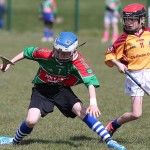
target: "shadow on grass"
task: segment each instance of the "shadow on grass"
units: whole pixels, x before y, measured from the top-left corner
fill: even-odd
[[[98,139],[96,138],[88,137],[84,135],[80,135],[82,136],[76,136],[70,137],[70,140],[77,141],[82,141],[80,140],[85,141],[89,141],[94,140],[98,141]]]
[[[137,144],[145,144],[146,146],[147,142],[146,140],[145,142],[145,140],[141,138],[142,139],[138,138],[140,139],[133,139],[135,140],[128,138],[112,138],[115,140],[119,143],[122,144],[134,144],[132,143]],[[148,138],[149,139],[150,141],[150,138]]]
[[[77,144],[73,144],[75,143],[68,141],[60,140],[56,141],[58,140],[53,141],[51,140],[35,139],[31,139],[29,140],[25,140],[21,142],[23,143],[19,144],[23,146],[24,145],[28,145],[36,143],[49,144],[65,144],[66,146],[66,144],[70,146],[75,147],[76,148],[81,146]]]
[[[71,146],[77,148],[82,146],[84,146],[80,143],[75,144],[75,142],[80,141],[88,141],[86,142],[93,140],[99,141],[97,140],[99,139],[89,137],[82,135],[80,136],[76,136],[70,137],[70,140],[60,140],[62,139],[58,140],[49,140],[37,139],[23,140],[21,144],[19,145],[27,145],[36,143],[51,144],[49,143],[54,144],[63,144]]]

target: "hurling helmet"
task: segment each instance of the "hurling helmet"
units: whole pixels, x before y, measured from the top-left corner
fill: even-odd
[[[134,4],[130,4],[126,6],[123,10],[122,17],[122,22],[123,20],[124,29],[127,31],[131,31],[129,30],[133,31],[137,31],[139,28],[133,29],[128,28],[128,26],[125,22],[125,20],[130,19],[132,19],[134,21],[135,19],[138,20],[140,27],[140,28],[142,27],[145,25],[145,21],[144,23],[141,22],[141,18],[144,17],[146,17],[146,11],[145,6],[141,5],[143,4],[136,3],[132,3]]]
[[[56,38],[53,45],[55,50],[54,53],[55,58],[60,61],[67,61],[72,59],[74,52],[75,52],[78,45],[78,39],[76,35],[71,32],[61,32]],[[70,56],[69,57],[64,59],[65,60],[60,60],[60,58],[58,56],[58,51],[61,52],[70,53]]]

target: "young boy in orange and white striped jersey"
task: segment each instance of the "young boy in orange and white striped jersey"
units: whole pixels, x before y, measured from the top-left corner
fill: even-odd
[[[137,3],[133,3],[126,6],[123,10],[122,16],[124,33],[109,47],[105,55],[105,63],[110,67],[116,66],[119,72],[124,73],[125,73],[124,69],[128,69],[131,73],[140,83],[147,91],[150,91],[150,38],[149,40],[150,34],[150,28],[145,27],[146,11],[145,7],[142,5]],[[142,114],[142,100],[144,95],[144,91],[130,79],[131,78],[127,76],[125,80],[125,93],[130,95],[131,97],[131,111],[125,113],[116,119],[112,121],[110,121],[106,127],[106,128],[112,136],[114,132],[122,125],[131,121],[136,120],[140,118]]]

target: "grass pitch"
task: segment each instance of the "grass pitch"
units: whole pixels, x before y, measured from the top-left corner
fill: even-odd
[[[79,44],[87,42],[84,46],[79,48],[79,50],[89,62],[100,82],[101,87],[97,89],[97,96],[98,104],[102,114],[100,118],[97,118],[105,125],[109,121],[117,117],[123,113],[130,110],[130,97],[124,94],[124,80],[125,76],[119,73],[116,68],[109,69],[104,63],[104,53],[110,43],[103,44],[100,41],[102,30],[102,16],[103,12],[101,12],[102,2],[100,7],[98,1],[82,0],[80,6],[80,31],[77,35],[79,36]],[[92,132],[84,123],[77,118],[75,119],[66,119],[56,107],[55,111],[39,121],[35,127],[31,135],[25,138],[21,145],[17,146],[0,146],[0,149],[15,150],[58,150],[62,149],[67,150],[89,150],[93,149],[98,150],[106,150],[108,149],[104,143],[99,143],[99,139],[97,135]],[[37,70],[38,66],[34,61],[24,60],[19,62],[5,73],[0,72],[0,80],[1,78],[0,91],[0,135],[13,137],[21,123],[26,117],[28,107],[30,99],[32,85],[31,82]],[[24,47],[29,46],[48,47],[52,47],[52,43],[41,43],[40,40],[42,33],[43,25],[39,21],[36,14],[38,4],[36,0],[20,2],[20,0],[15,0],[15,3],[13,0],[13,19],[12,30],[11,32],[5,31],[0,31],[0,53],[6,57],[11,58],[22,51]],[[149,97],[145,97],[143,103],[143,115],[141,119],[127,124],[121,127],[119,131],[114,135],[113,139],[125,146],[129,150],[150,150],[149,142],[150,138],[149,133],[149,129],[150,119],[149,121],[150,110]],[[56,34],[65,30],[74,30],[73,15],[74,1],[66,0],[65,1],[57,0],[60,8],[59,16],[64,16],[64,23],[56,25]],[[73,88],[75,92],[87,107],[89,104],[89,99],[84,85],[80,85]],[[88,4],[91,6],[95,6],[92,12],[97,12],[98,16],[91,14],[95,18],[89,17],[89,21],[85,20],[91,13],[85,10],[89,10]],[[146,3],[146,1],[138,1],[142,3]],[[67,9],[71,13],[66,13]],[[97,19],[100,22],[96,22]]]

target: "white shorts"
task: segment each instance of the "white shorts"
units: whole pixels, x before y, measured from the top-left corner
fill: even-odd
[[[114,13],[106,10],[104,16],[104,23],[107,24],[117,24],[119,20],[117,16],[114,15]]]
[[[144,70],[134,71],[130,72],[139,82],[146,90],[150,92],[150,69],[146,69]],[[130,95],[131,96],[144,96],[144,91],[131,79],[128,75],[125,79],[125,93]]]

